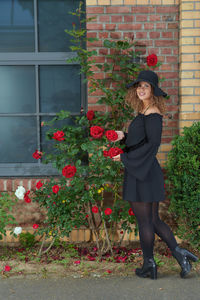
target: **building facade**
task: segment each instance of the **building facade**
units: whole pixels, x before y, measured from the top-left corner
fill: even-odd
[[[87,96],[81,77],[78,73],[79,66],[66,63],[66,59],[74,55],[69,50],[70,42],[62,28],[69,28],[72,23],[76,21],[72,15],[68,16],[66,12],[78,7],[79,1],[69,0],[50,1],[24,0],[2,0],[0,4],[0,34],[1,38],[0,53],[0,103],[1,127],[0,191],[15,191],[18,185],[22,185],[28,190],[34,187],[38,180],[52,174],[52,170],[33,160],[32,153],[37,149],[48,147],[44,139],[45,132],[40,122],[51,119],[56,112],[62,109],[70,110],[75,115],[79,113],[81,106],[87,110],[107,111],[108,107],[97,104],[99,93]],[[200,120],[200,1],[174,0],[87,0],[84,4],[88,17],[96,17],[87,26],[88,37],[96,37],[100,40],[95,43],[88,43],[87,48],[97,50],[98,54],[96,60],[103,63],[106,49],[102,47],[104,39],[117,39],[131,38],[137,43],[137,47],[142,50],[144,56],[154,53],[163,64],[158,69],[159,76],[166,79],[160,85],[171,97],[166,101],[167,107],[167,114],[164,120],[164,126],[162,140],[158,155],[159,162],[164,166],[173,136],[182,132],[183,127],[192,125],[192,123]],[[33,218],[39,218],[35,206],[30,207],[25,216],[20,215],[24,223],[31,223]],[[98,71],[97,76],[104,76]]]

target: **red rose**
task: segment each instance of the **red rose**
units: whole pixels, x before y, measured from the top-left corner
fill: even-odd
[[[74,176],[76,172],[76,170],[77,170],[75,166],[68,165],[64,167],[62,171],[63,176],[67,177],[65,178],[70,178]]]
[[[130,216],[134,216],[135,215],[131,207],[128,212]]]
[[[157,64],[158,58],[157,60],[157,55],[156,54],[152,54],[148,56],[147,55],[146,62],[147,60],[147,65],[150,66],[155,66]]]
[[[121,148],[116,147],[114,148],[110,148],[108,152],[109,157],[111,158],[120,154],[124,152],[123,151]]]
[[[116,131],[112,130],[108,130],[106,133],[106,136],[109,141],[116,141],[118,138],[118,133],[117,135]]]
[[[42,152],[38,151],[37,149],[32,155],[34,159],[40,159],[42,156]]]
[[[9,272],[11,270],[11,266],[7,265],[5,265],[4,270],[5,272]]]
[[[95,115],[93,110],[89,110],[87,113],[87,118],[89,121],[93,119]]]
[[[103,152],[103,156],[105,157],[109,157],[109,151],[105,150]]]
[[[88,213],[85,217],[85,218],[89,218],[89,217]]]
[[[36,188],[39,189],[43,186],[43,183],[40,181],[39,180],[36,184]]]
[[[36,229],[40,226],[38,224],[33,224],[33,229]]]
[[[112,209],[110,208],[106,208],[104,212],[105,212],[105,215],[110,215],[112,213]]]
[[[54,185],[52,188],[53,193],[56,193],[54,194],[58,193],[59,189],[60,189],[58,185]]]
[[[97,206],[93,206],[92,209],[93,214],[94,213],[98,213],[98,207]]]
[[[58,131],[54,133],[52,138],[58,141],[63,141],[64,140],[63,135],[64,137],[64,132],[62,131]]]
[[[92,126],[90,129],[90,133],[92,137],[97,139],[102,137],[103,135],[104,129],[99,126]]]
[[[31,200],[28,195],[30,194],[30,190],[28,190],[24,195],[24,200],[26,203],[30,203],[31,201]]]

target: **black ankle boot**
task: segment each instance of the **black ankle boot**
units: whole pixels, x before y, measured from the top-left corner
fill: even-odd
[[[192,266],[191,265],[190,260],[194,262],[196,262],[198,259],[199,258],[192,253],[185,249],[181,248],[178,245],[174,250],[173,252],[172,250],[172,255],[174,256],[181,267],[182,271],[181,269],[180,275],[183,279],[190,271]]]
[[[142,277],[144,278],[149,277],[152,279],[157,279],[157,267],[155,262],[153,258],[145,258],[144,261],[142,268],[137,268],[135,272],[137,276]]]

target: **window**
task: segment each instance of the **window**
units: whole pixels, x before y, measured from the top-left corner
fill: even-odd
[[[44,164],[32,158],[32,153],[37,149],[43,151],[47,144],[45,141],[45,128],[41,127],[41,122],[54,117],[57,112],[61,110],[70,110],[73,115],[80,114],[81,105],[84,109],[86,105],[86,89],[80,74],[79,73],[79,65],[75,64],[67,64],[66,60],[74,55],[70,50],[70,37],[63,30],[72,28],[72,23],[76,23],[78,19],[74,16],[67,13],[75,10],[79,5],[79,0],[0,0],[0,115],[0,132],[1,136],[0,153],[0,176],[38,176],[51,175],[56,174],[52,167]]]

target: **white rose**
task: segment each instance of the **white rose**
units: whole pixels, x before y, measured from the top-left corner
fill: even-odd
[[[16,190],[15,194],[18,199],[23,200],[24,199],[25,189],[23,186],[18,186],[17,190]]]
[[[14,232],[14,234],[18,235],[21,234],[22,230],[22,227],[15,227]]]

